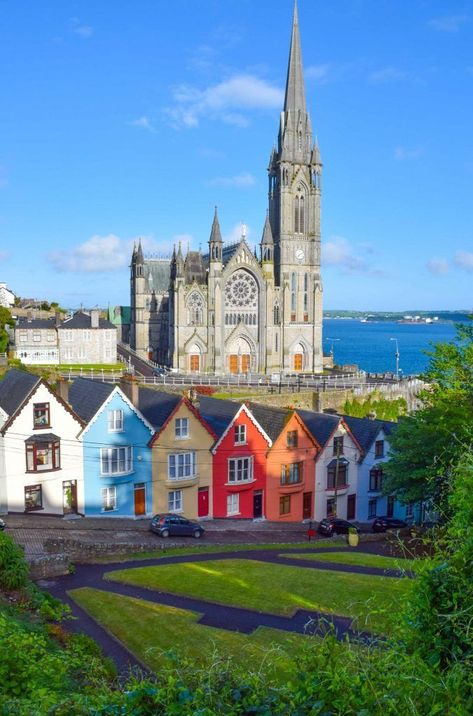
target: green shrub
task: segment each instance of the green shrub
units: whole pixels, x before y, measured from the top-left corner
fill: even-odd
[[[14,590],[24,588],[27,584],[29,571],[22,548],[18,546],[8,534],[0,533],[0,587],[6,590]]]

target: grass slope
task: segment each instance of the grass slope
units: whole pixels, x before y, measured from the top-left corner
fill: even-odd
[[[288,553],[280,554],[279,557],[312,561],[324,561],[352,565],[374,567],[385,569],[391,569],[415,571],[421,571],[424,562],[421,560],[408,559],[370,554],[361,552],[340,552],[335,551],[328,553],[298,553],[290,554]]]
[[[197,667],[209,668],[216,658],[230,658],[242,666],[251,664],[253,672],[263,668],[270,676],[287,677],[286,665],[289,657],[293,656],[301,647],[302,641],[313,638],[260,627],[251,636],[197,624],[200,614],[89,588],[82,588],[69,592],[70,596],[98,622],[122,642],[142,661],[150,668],[156,671],[165,666],[170,666],[175,659],[184,656],[195,661]]]
[[[202,599],[207,601],[238,606],[254,610],[290,616],[298,609],[317,610],[357,618],[356,626],[361,629],[370,629],[381,632],[389,632],[393,621],[393,613],[412,586],[410,580],[299,568],[292,566],[269,564],[252,560],[227,560],[136,568],[109,572],[104,576],[110,580]]]

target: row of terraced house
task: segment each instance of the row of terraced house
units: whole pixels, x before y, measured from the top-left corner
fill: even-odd
[[[400,505],[394,497],[382,494],[383,466],[389,452],[389,437],[395,425],[389,422],[236,402],[195,395],[191,398],[139,386],[132,378],[116,385],[79,378],[72,383],[60,382],[55,390],[41,377],[12,368],[0,382],[0,512],[42,512],[46,514],[76,513],[92,516],[148,517],[155,513],[179,512],[190,518],[230,518],[287,521],[317,520],[336,513],[339,517],[365,522],[384,514],[410,519],[413,506]]]

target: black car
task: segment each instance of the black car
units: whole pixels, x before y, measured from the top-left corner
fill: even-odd
[[[324,518],[318,525],[317,530],[321,535],[330,536],[334,534],[348,534],[351,528],[359,532],[358,527],[349,521],[339,518]]]
[[[4,530],[6,526],[4,521],[0,518],[0,531]]]
[[[163,537],[174,536],[193,536],[198,539],[203,535],[204,529],[199,523],[191,521],[184,517],[174,514],[167,514],[161,515],[157,514],[152,519],[150,525],[150,530]]]
[[[401,529],[407,527],[408,525],[404,520],[392,517],[383,516],[375,518],[372,524],[372,532],[385,532],[390,529]]]

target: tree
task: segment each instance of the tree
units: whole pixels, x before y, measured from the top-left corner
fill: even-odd
[[[465,446],[473,447],[473,324],[458,324],[456,336],[453,342],[437,344],[429,353],[430,363],[424,377],[431,387],[421,393],[422,407],[417,412],[401,419],[390,441],[391,459],[386,465],[384,487],[385,493],[394,494],[403,502],[431,500],[435,508],[446,514],[448,510],[448,499],[455,469],[465,451]]]
[[[0,306],[0,353],[5,353],[9,342],[9,335],[5,328],[7,325],[11,327],[15,327],[15,321],[12,316],[10,311],[7,307]]]

